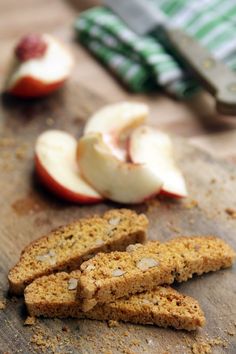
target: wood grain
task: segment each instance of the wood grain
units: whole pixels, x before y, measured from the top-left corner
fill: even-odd
[[[214,155],[223,158],[230,156],[236,162],[235,128],[236,124],[235,118],[229,119],[215,115],[212,99],[203,92],[189,101],[176,101],[158,92],[152,96],[134,95],[128,92],[85,50],[73,38],[72,24],[80,11],[100,2],[93,0],[55,0],[47,1],[23,0],[19,1],[13,0],[0,0],[1,19],[0,24],[1,54],[0,59],[0,85],[2,86],[6,73],[9,57],[16,40],[22,35],[31,31],[49,32],[68,42],[76,58],[76,64],[72,80],[80,86],[72,87],[47,99],[24,104],[16,100],[2,99],[0,111],[0,185],[1,189],[0,226],[1,251],[0,256],[0,297],[5,298],[8,289],[6,276],[9,269],[18,259],[21,249],[30,241],[47,232],[53,227],[86,215],[100,213],[115,205],[111,203],[90,207],[71,205],[52,198],[38,183],[34,175],[33,160],[33,145],[38,134],[49,127],[61,128],[80,136],[83,124],[90,112],[104,103],[93,94],[98,94],[108,101],[112,102],[123,99],[141,99],[151,106],[151,122],[154,126],[182,136],[191,137],[198,146],[206,148]],[[236,294],[234,269],[211,274],[177,286],[178,289],[197,298],[206,313],[207,323],[205,330],[192,334],[143,326],[121,325],[117,328],[108,328],[106,324],[98,321],[56,320],[40,321],[39,326],[56,342],[56,335],[64,342],[56,350],[61,353],[135,353],[161,354],[168,353],[191,353],[191,345],[200,341],[200,337],[213,339],[219,336],[229,342],[226,349],[220,345],[212,347],[214,353],[236,353],[235,334],[230,336],[228,332],[235,333]],[[157,199],[140,206],[136,209],[145,212],[150,219],[149,237],[164,240],[181,233],[190,234],[213,233],[223,237],[235,246],[234,232],[236,221],[225,212],[226,208],[236,208],[235,194],[236,175],[235,168],[227,163],[216,161],[211,157],[178,140],[178,157],[187,178],[191,197],[183,203]],[[8,298],[6,310],[0,311],[0,353],[35,353],[40,352],[37,345],[28,344],[33,333],[32,328],[22,326],[26,315],[22,300],[14,301]],[[65,344],[66,339],[73,339],[73,345]],[[66,325],[71,332],[61,331]],[[46,352],[51,353],[52,344]],[[81,85],[85,86],[89,91],[84,90]]]
[[[63,129],[79,137],[82,133],[85,121],[94,110],[104,104],[102,100],[83,87],[70,83],[65,89],[45,99],[25,102],[5,96],[2,97],[0,112],[0,166],[1,176],[0,185],[1,189],[0,228],[1,249],[0,258],[0,292],[1,298],[7,297],[7,307],[0,311],[0,353],[34,353],[41,352],[40,346],[30,343],[34,331],[39,332],[38,327],[55,342],[58,337],[60,345],[56,344],[56,353],[145,353],[151,354],[178,353],[191,353],[191,346],[202,341],[218,341],[219,346],[213,345],[213,353],[236,353],[235,321],[236,311],[236,289],[235,268],[217,272],[196,278],[183,284],[176,285],[178,290],[195,297],[200,303],[206,315],[207,323],[205,328],[195,333],[145,326],[126,324],[110,328],[103,322],[84,320],[40,320],[36,328],[23,326],[26,315],[22,299],[12,299],[7,296],[8,286],[6,277],[9,269],[18,259],[21,251],[29,242],[46,233],[54,227],[87,215],[100,214],[106,210],[118,206],[112,203],[105,203],[94,206],[71,205],[54,198],[39,184],[34,174],[34,165],[33,160],[35,140],[40,133],[48,128]],[[226,211],[227,207],[236,209],[235,193],[236,187],[236,174],[235,167],[229,163],[217,160],[178,138],[175,142],[176,155],[187,180],[190,196],[183,202],[162,198],[157,198],[134,208],[135,210],[146,213],[150,221],[149,238],[164,241],[177,235],[215,234],[222,237],[236,248],[235,235],[236,221]],[[54,346],[49,346],[45,353],[51,353]],[[68,332],[61,330],[66,327]],[[150,123],[155,123],[155,117]],[[224,342],[228,348],[223,347]]]
[[[92,6],[101,4],[101,0],[50,0],[50,2],[46,0],[37,1],[35,0],[21,0],[19,5],[19,1],[15,0],[0,0],[0,12],[1,16],[0,27],[0,46],[1,50],[0,63],[0,88],[3,85],[7,70],[9,58],[16,42],[20,36],[30,32],[48,32],[67,42],[71,48],[75,57],[75,66],[73,74],[73,80],[89,89],[92,92],[98,94],[109,102],[113,102],[124,99],[134,100],[139,99],[148,103],[151,108],[151,113],[153,120],[153,124],[157,127],[181,136],[188,137],[199,137],[199,145],[205,149],[205,143],[201,144],[202,137],[209,147],[214,150],[215,157],[220,153],[223,158],[228,156],[228,150],[224,150],[224,139],[218,136],[217,148],[211,138],[213,133],[221,132],[236,131],[236,122],[235,117],[231,118],[222,117],[216,114],[213,99],[206,93],[202,92],[190,99],[179,101],[165,95],[163,92],[159,91],[150,95],[136,95],[130,92],[118,83],[114,76],[108,71],[87,51],[74,39],[73,23],[80,12]],[[230,135],[228,138],[228,144],[232,153],[231,155],[236,161],[236,146],[234,136]]]

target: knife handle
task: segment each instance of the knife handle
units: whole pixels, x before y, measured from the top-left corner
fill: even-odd
[[[187,65],[189,69],[202,84],[204,88],[216,98],[216,106],[218,113],[231,115],[236,114],[236,74],[232,71],[222,62],[217,60],[211,55],[207,49],[200,45],[198,41],[179,29],[167,28],[163,28],[163,35],[166,40],[167,39],[171,46],[176,51],[179,58],[182,61]]]

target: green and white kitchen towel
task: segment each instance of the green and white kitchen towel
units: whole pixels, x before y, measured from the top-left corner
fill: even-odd
[[[140,37],[130,30],[124,22],[108,9],[104,7],[96,7],[81,13],[75,24],[79,39],[104,65],[108,67],[134,92],[142,92],[154,90],[161,86],[167,91],[180,97],[186,97],[196,91],[197,85],[176,60],[174,53],[170,53],[158,40],[158,35]],[[215,58],[222,60],[230,67],[236,70],[236,1],[231,0],[147,0],[151,2],[160,8],[168,16],[171,27],[180,27],[193,36],[209,49]]]

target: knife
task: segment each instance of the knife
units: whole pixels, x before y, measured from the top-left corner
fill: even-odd
[[[168,25],[168,19],[162,11],[145,0],[104,0],[104,4],[108,6],[115,13],[127,24],[129,28],[139,35],[154,34],[158,32],[159,38],[172,48],[176,52],[178,57],[182,62],[209,93],[215,98],[217,111],[221,114],[228,115],[236,115],[236,74],[222,62],[215,59],[209,51],[204,47],[194,38],[190,36],[182,30],[178,28],[173,28]]]

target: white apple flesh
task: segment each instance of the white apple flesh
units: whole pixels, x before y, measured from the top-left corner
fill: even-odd
[[[47,49],[45,54],[39,58],[34,58],[21,62],[15,56],[12,66],[11,70],[6,83],[6,91],[11,92],[20,82],[26,78],[29,80],[31,78],[36,81],[44,85],[45,85],[45,91],[47,86],[56,83],[62,83],[66,80],[70,73],[73,66],[73,59],[71,54],[67,48],[61,43],[53,37],[47,34],[43,34],[42,38],[47,45]]]
[[[58,130],[49,130],[40,135],[37,140],[35,150],[35,156],[36,172],[41,180],[50,190],[64,199],[75,202],[84,203],[95,203],[100,201],[103,199],[91,186],[87,184],[81,176],[76,159],[77,140],[69,134]]]
[[[163,181],[162,193],[164,193],[174,197],[187,197],[187,191],[184,178],[181,172],[175,163],[172,142],[169,136],[163,132],[161,132],[146,126],[142,126],[135,129],[130,136],[129,145],[129,156],[132,162],[137,163],[145,163],[153,172],[153,173]]]
[[[84,132],[85,135],[89,133],[101,133],[105,142],[109,145],[115,155],[121,160],[125,160],[127,155],[126,142],[130,130],[146,122],[149,113],[149,109],[147,105],[142,103],[136,102],[118,102],[120,103],[111,104],[104,107],[99,110],[90,118],[85,127]]]
[[[162,186],[161,180],[157,177],[147,165],[129,163],[121,161],[115,157],[108,145],[104,142],[101,134],[97,133],[91,133],[81,138],[78,144],[77,151],[77,157],[81,173],[88,183],[102,195],[111,200],[122,203],[131,204],[140,203],[149,198],[157,194],[160,190]]]

